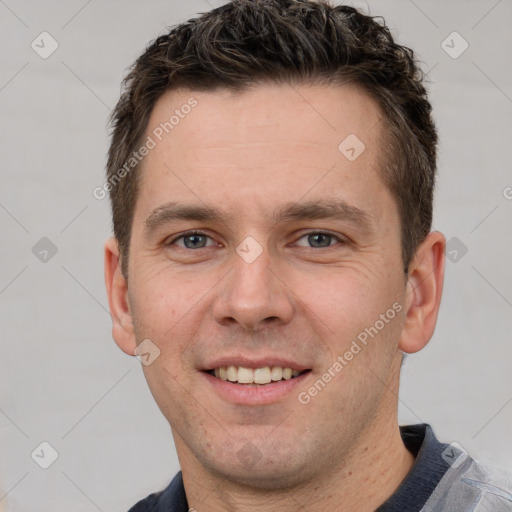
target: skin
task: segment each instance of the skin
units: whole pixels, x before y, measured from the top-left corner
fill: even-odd
[[[443,289],[445,236],[432,231],[418,249],[406,276],[402,271],[399,212],[391,194],[378,175],[380,136],[385,128],[378,105],[355,86],[260,85],[239,95],[228,92],[169,91],[155,104],[147,134],[193,96],[199,104],[145,157],[129,252],[128,281],[121,273],[118,246],[113,238],[105,243],[105,277],[113,324],[113,337],[120,348],[130,356],[141,341],[148,338],[160,349],[160,356],[143,368],[150,390],[172,429],[189,504],[198,511],[325,510],[373,511],[395,491],[415,461],[400,439],[397,408],[401,354],[420,351],[433,335]],[[298,389],[273,404],[239,406],[219,396],[199,369],[223,354],[254,356],[275,354],[306,364],[311,370]],[[289,202],[322,201],[342,198],[366,212],[373,222],[367,230],[344,219],[310,219],[275,222],[270,216],[275,208]],[[396,302],[403,307],[333,379],[305,405],[297,400],[298,391],[307,391],[350,347],[357,335],[372,325]],[[222,221],[174,220],[145,235],[144,222],[155,209],[170,201],[222,208],[226,216]],[[248,264],[235,250],[247,236],[252,236],[263,248],[259,258]],[[365,143],[365,151],[351,162],[337,148],[350,133]],[[177,235],[194,228],[208,236],[199,240],[200,248],[187,248]],[[332,233],[333,238],[307,237],[319,231]],[[249,464],[238,450],[254,455]]]

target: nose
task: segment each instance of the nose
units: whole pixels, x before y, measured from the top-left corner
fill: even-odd
[[[245,329],[251,331],[256,331],[261,328],[267,323],[286,324],[291,321],[293,314],[293,303],[291,299],[292,292],[286,283],[286,277],[278,271],[276,265],[272,265],[266,250],[255,260],[249,263],[236,253],[233,256],[231,270],[221,282],[218,294],[213,305],[213,314],[217,323],[224,326],[238,324]]]

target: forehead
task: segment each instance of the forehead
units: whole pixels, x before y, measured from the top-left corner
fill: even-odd
[[[297,139],[314,144],[322,143],[337,148],[340,138],[351,133],[366,138],[380,120],[381,110],[373,98],[359,87],[349,84],[341,86],[312,85],[259,84],[241,92],[220,88],[206,92],[182,89],[166,91],[157,101],[148,124],[148,133],[154,132],[157,139],[201,141],[202,146],[212,143],[267,143],[278,135],[289,135]]]
[[[354,86],[299,86],[264,84],[240,93],[222,89],[206,92],[183,90],[168,91],[156,103],[149,121],[146,136],[152,140],[153,147],[142,163],[141,187],[139,192],[140,208],[145,214],[162,204],[179,199],[196,202],[219,203],[224,207],[244,205],[244,212],[259,204],[261,212],[271,202],[284,204],[308,195],[308,200],[314,201],[317,194],[339,190],[359,195],[368,208],[378,214],[375,194],[386,194],[378,172],[382,125],[380,108],[368,94]]]

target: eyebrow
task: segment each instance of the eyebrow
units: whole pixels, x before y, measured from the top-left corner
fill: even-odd
[[[369,213],[341,199],[331,199],[320,202],[316,201],[305,201],[294,203],[287,203],[276,208],[273,213],[271,220],[276,223],[294,221],[328,219],[348,221],[363,230],[370,232],[375,229],[375,221]],[[227,223],[231,217],[218,208],[206,205],[194,205],[175,202],[170,202],[155,208],[144,222],[144,231],[147,236],[161,226],[176,220],[208,221],[222,223]]]

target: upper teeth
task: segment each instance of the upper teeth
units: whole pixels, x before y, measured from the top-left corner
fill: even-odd
[[[255,369],[232,365],[216,368],[214,370],[215,376],[223,380],[227,380],[244,384],[266,384],[272,381],[279,381],[283,379],[288,380],[299,375],[301,371],[297,370],[292,370],[292,368],[274,367],[265,366],[265,367]]]

